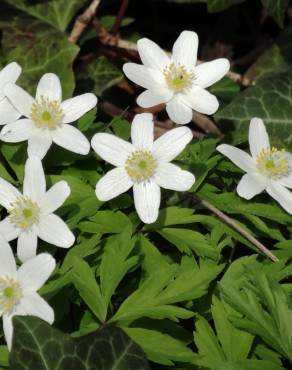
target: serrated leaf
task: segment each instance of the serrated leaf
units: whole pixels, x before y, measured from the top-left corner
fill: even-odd
[[[283,27],[283,22],[286,10],[288,6],[289,2],[289,0],[261,0],[263,5],[266,9],[267,11],[273,18],[279,26],[279,27]]]
[[[73,283],[84,301],[87,305],[101,322],[104,322],[106,317],[107,311],[106,305],[101,295],[100,288],[97,282],[94,274],[90,267],[86,262],[79,258],[75,256],[74,262],[74,266],[73,270],[71,274]]]
[[[138,263],[139,257],[137,256],[129,256],[135,244],[135,238],[132,238],[132,229],[129,225],[121,234],[115,235],[109,238],[106,243],[105,248],[100,267],[100,278],[101,292],[107,307],[113,294],[121,281],[128,271]]]
[[[173,361],[186,362],[193,364],[197,364],[197,358],[196,354],[191,351],[184,343],[166,334],[161,333],[157,331],[141,328],[134,328],[123,328],[126,332],[136,343],[140,345],[150,360],[161,364],[168,365],[173,365]]]
[[[220,111],[215,115],[217,120],[227,120],[233,122],[237,130],[248,132],[248,128],[251,118],[256,117],[262,118],[267,127],[270,136],[273,137],[289,146],[292,146],[292,134],[290,134],[290,130],[292,111],[292,78],[290,73],[285,73],[259,81],[257,85],[249,88],[240,94],[227,106]]]
[[[42,2],[38,3],[32,5],[28,0],[4,0],[4,1],[18,9],[54,27],[63,32],[65,31],[69,23],[72,19],[75,14],[84,4],[84,0],[70,0],[69,2],[66,0],[43,0]]]
[[[92,369],[107,370],[151,370],[142,351],[121,329],[111,326],[105,327],[92,334],[78,338],[73,338],[53,328],[45,322],[35,317],[14,317],[14,337],[12,349],[9,359],[10,368],[14,370],[29,370],[33,369],[42,370],[66,370],[70,369],[79,370],[88,370]]]

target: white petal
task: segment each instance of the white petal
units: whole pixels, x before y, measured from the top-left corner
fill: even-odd
[[[182,100],[181,96],[177,95],[176,94],[166,105],[166,110],[169,116],[172,121],[178,124],[185,124],[189,123],[192,119],[193,113],[192,114],[192,109]]]
[[[4,207],[9,210],[11,209],[13,204],[21,195],[19,191],[12,185],[7,181],[2,178],[0,178],[0,204]]]
[[[153,181],[143,182],[138,184],[134,184],[133,188],[134,198],[135,207],[139,217],[143,222],[147,224],[155,222],[158,216],[161,197],[160,191],[160,187]]]
[[[136,149],[149,151],[152,149],[154,137],[154,131],[153,114],[149,113],[136,114],[132,122],[131,129],[131,135],[132,143]]]
[[[192,140],[193,136],[192,132],[189,128],[185,127],[180,127],[171,130],[166,133],[162,135],[154,142],[153,147],[153,153],[156,159],[163,162],[168,162],[172,160],[182,152],[188,143]]]
[[[156,89],[147,90],[143,92],[138,96],[137,100],[137,104],[143,108],[147,108],[158,105],[163,103],[167,103],[173,96],[173,92],[169,89],[161,87],[162,88]]]
[[[162,71],[163,71],[164,67],[168,65],[170,62],[170,60],[166,53],[154,42],[146,38],[141,38],[143,39],[138,40],[137,45],[139,55],[143,64],[148,67]]]
[[[285,187],[287,187],[291,189],[292,187],[292,173],[290,172],[289,174],[284,176],[278,180],[279,183]]]
[[[206,88],[212,85],[218,81],[226,75],[230,68],[230,64],[228,60],[224,58],[220,58],[212,61],[203,63],[195,67],[195,83],[202,88]]]
[[[43,240],[49,243],[62,248],[68,248],[72,246],[75,240],[75,237],[66,224],[61,218],[54,214],[50,214],[42,217],[38,226],[38,236]]]
[[[249,130],[249,139],[250,151],[253,157],[256,158],[259,153],[264,149],[268,149],[270,148],[270,144],[268,135],[264,124],[261,118],[253,118],[250,123]]]
[[[191,172],[183,170],[177,166],[171,163],[161,163],[158,167],[155,175],[154,180],[160,187],[176,191],[186,191],[191,188],[195,181],[195,177]]]
[[[56,74],[52,73],[45,73],[41,78],[37,86],[36,95],[36,99],[38,99],[42,96],[47,98],[52,101],[53,100],[54,100],[60,103],[62,99],[62,90],[59,77]]]
[[[53,212],[61,206],[65,201],[70,194],[71,191],[69,186],[67,182],[65,181],[60,181],[52,186],[43,196],[39,204],[43,214],[47,215]]]
[[[9,123],[13,122],[18,119],[21,115],[16,109],[9,101],[6,97],[3,97],[1,101],[0,102],[0,113],[1,111],[0,118],[0,125],[5,125]]]
[[[4,88],[4,92],[10,101],[19,112],[26,117],[30,118],[31,114],[31,108],[34,102],[34,100],[30,94],[29,94],[23,89],[17,85],[9,83]]]
[[[105,133],[99,133],[94,135],[91,141],[91,144],[94,150],[101,158],[110,163],[116,166],[124,166],[125,162],[130,154],[134,149],[133,145],[113,135]]]
[[[181,99],[184,103],[185,104],[193,109],[198,112],[204,114],[212,115],[213,114],[218,110],[219,104],[217,98],[206,90],[198,86],[193,86],[191,90],[187,93],[183,95],[182,95]]]
[[[89,153],[90,148],[90,144],[88,140],[78,129],[71,125],[67,124],[62,124],[51,132],[53,142],[62,147],[68,150],[76,153],[85,155]]]
[[[38,157],[34,156],[28,158],[25,164],[24,178],[23,189],[23,194],[28,197],[38,202],[44,196],[46,189],[46,183],[44,171],[41,160]]]
[[[3,329],[5,337],[5,339],[7,343],[8,350],[10,351],[12,346],[13,330],[12,319],[15,314],[14,312],[12,315],[3,314]]]
[[[195,67],[197,59],[198,43],[198,37],[196,33],[191,31],[183,31],[175,42],[173,46],[173,53],[172,57],[175,64],[179,64],[189,69],[191,69]]]
[[[43,320],[51,324],[54,322],[54,312],[53,310],[45,300],[36,293],[34,292],[30,292],[30,293],[24,296],[21,300],[21,304],[23,311],[24,309],[28,316],[29,315],[38,317]]]
[[[33,156],[37,156],[42,160],[48,151],[52,143],[52,139],[49,130],[45,129],[36,129],[32,134],[28,140],[28,155],[29,157]]]
[[[270,196],[274,198],[289,214],[292,214],[292,193],[287,189],[275,181],[271,181],[266,190]]]
[[[144,65],[140,65],[135,63],[127,63],[123,65],[123,70],[128,79],[141,86],[147,89],[151,89],[163,87],[166,87],[165,77],[161,71],[146,67]]]
[[[17,241],[17,255],[21,262],[24,262],[36,256],[37,244],[37,236],[36,232],[34,228],[23,231],[20,234]]]
[[[16,81],[19,77],[21,73],[21,67],[15,62],[11,62],[3,68],[0,72],[0,90],[2,90],[4,86],[8,83],[15,83]]]
[[[242,150],[230,145],[225,144],[221,144],[216,148],[220,153],[224,155],[228,158],[237,166],[246,172],[257,172],[256,166],[251,156]]]
[[[97,182],[96,189],[96,194],[97,198],[101,201],[107,201],[114,198],[130,189],[132,187],[133,183],[130,178],[126,172],[124,168],[119,167],[110,171],[105,175]]]
[[[19,281],[20,281],[25,292],[30,291],[36,291],[40,289],[45,283],[48,279],[54,270],[56,265],[55,259],[47,253],[42,253],[37,255],[23,263],[20,267],[17,272]]]
[[[63,109],[64,115],[62,121],[64,123],[68,123],[73,122],[77,120],[86,113],[95,107],[97,103],[97,99],[95,95],[91,93],[86,93],[66,100],[62,102],[61,107]]]
[[[0,222],[0,234],[8,241],[14,240],[15,239],[19,236],[20,232],[20,228],[17,227],[14,223],[10,221],[10,217],[9,216]]]
[[[13,277],[16,275],[16,269],[17,271],[15,259],[11,248],[7,241],[4,238],[4,236],[0,235],[0,276],[4,276],[5,275]]]
[[[237,191],[238,195],[248,200],[252,198],[256,195],[264,191],[267,185],[267,178],[258,173],[248,173],[243,176],[238,184],[237,189]]]
[[[1,129],[0,139],[5,142],[10,142],[14,143],[19,142],[26,140],[28,140],[32,133],[35,128],[35,126],[31,120],[29,119],[21,119],[19,120],[8,124],[4,126],[2,130]]]

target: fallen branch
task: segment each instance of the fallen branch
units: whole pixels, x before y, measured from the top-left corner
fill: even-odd
[[[202,205],[213,213],[219,218],[227,224],[233,228],[254,245],[264,254],[274,262],[278,262],[279,261],[277,257],[266,247],[255,238],[247,231],[239,225],[238,225],[236,221],[224,213],[208,202],[202,199],[201,197],[194,193],[189,192],[188,195],[195,199]]]
[[[77,43],[81,36],[84,31],[94,17],[96,13],[96,11],[100,3],[100,0],[92,0],[92,1],[89,7],[85,10],[83,14],[79,15],[76,20],[73,27],[68,39],[70,43]]]

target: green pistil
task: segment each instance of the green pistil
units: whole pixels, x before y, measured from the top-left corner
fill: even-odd
[[[23,216],[27,218],[31,218],[33,214],[33,213],[32,209],[28,209],[30,208],[26,209],[23,209],[22,214],[23,212]]]
[[[12,287],[8,287],[6,288],[5,288],[3,292],[5,297],[9,298],[13,297],[14,293],[14,289]]]
[[[47,111],[46,111],[42,113],[42,119],[45,121],[50,121],[52,116],[51,117],[51,113]]]
[[[146,161],[142,160],[141,160],[138,165],[138,166],[141,170],[145,170],[147,168],[147,164]]]

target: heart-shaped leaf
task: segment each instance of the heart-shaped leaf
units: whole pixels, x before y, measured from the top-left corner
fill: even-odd
[[[45,322],[35,317],[19,317],[13,318],[14,328],[14,336],[12,349],[9,360],[10,369],[17,370],[26,370],[30,369],[45,370],[95,370],[151,370],[142,350],[119,328],[112,326],[107,326],[93,333],[82,337],[74,338],[55,329]]]

